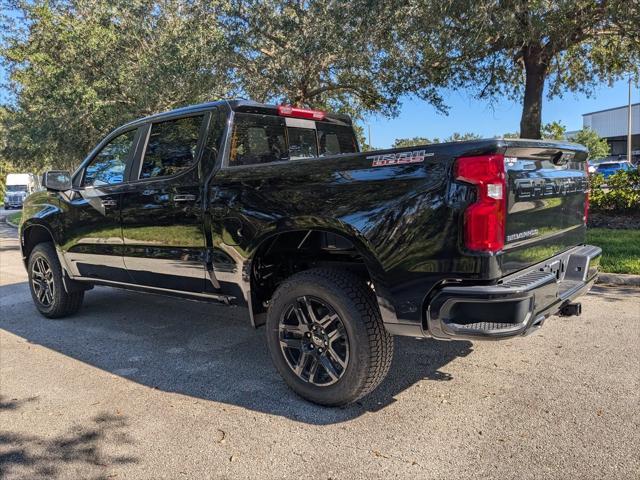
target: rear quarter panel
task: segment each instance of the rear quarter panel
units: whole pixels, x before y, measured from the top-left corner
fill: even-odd
[[[232,256],[249,260],[264,240],[280,232],[305,229],[324,230],[342,234],[360,247],[379,294],[383,293],[394,306],[398,318],[413,322],[420,321],[421,302],[432,286],[444,277],[477,278],[483,270],[483,259],[461,255],[458,241],[460,211],[467,200],[468,189],[449,181],[452,165],[457,149],[469,151],[469,146],[431,146],[392,151],[426,150],[425,160],[421,163],[397,165],[373,166],[374,157],[386,152],[375,152],[319,159],[294,161],[254,166],[225,168],[218,172],[211,186],[211,211],[226,209],[224,223],[231,225],[217,237],[224,242],[234,244]],[[227,240],[239,229],[243,236],[232,241]]]

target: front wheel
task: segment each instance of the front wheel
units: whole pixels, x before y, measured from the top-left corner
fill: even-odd
[[[393,354],[393,339],[385,330],[373,292],[360,278],[346,271],[330,269],[314,269],[295,274],[280,285],[274,294],[267,316],[267,342],[271,357],[278,371],[290,387],[302,397],[315,403],[330,406],[344,405],[356,401],[376,388],[385,377],[389,369]]]
[[[29,283],[31,293],[35,306],[42,315],[48,318],[60,318],[77,312],[81,307],[84,295],[84,291],[69,293],[65,290],[62,276],[63,272],[54,247],[51,243],[42,243],[35,246],[29,257],[28,267]]]

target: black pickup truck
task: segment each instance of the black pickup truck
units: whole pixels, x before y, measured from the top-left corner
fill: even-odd
[[[90,153],[73,175],[60,171],[47,172],[42,180],[46,189],[27,198],[20,233],[21,248],[35,305],[44,316],[55,319],[78,311],[86,289],[102,285],[166,294],[247,308],[254,327],[266,324],[266,340],[276,368],[295,392],[316,403],[335,406],[352,402],[373,390],[387,374],[393,355],[393,335],[447,339],[500,339],[526,334],[539,328],[550,315],[579,315],[581,305],[573,301],[594,285],[601,249],[584,244],[588,199],[586,149],[571,143],[510,139],[491,139],[360,153],[349,117],[287,106],[272,106],[237,100],[202,104],[141,119],[114,130]]]

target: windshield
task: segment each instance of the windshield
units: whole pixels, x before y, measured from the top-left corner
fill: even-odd
[[[27,190],[27,186],[25,185],[7,185],[6,187],[6,191],[11,192],[26,192]]]

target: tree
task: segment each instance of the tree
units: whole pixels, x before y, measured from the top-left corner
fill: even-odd
[[[9,100],[4,102],[10,112],[3,124],[10,133],[5,153],[14,160],[41,170],[49,165],[68,168],[76,164],[111,129],[134,118],[188,104],[237,95],[259,101],[292,104],[347,113],[358,119],[368,113],[397,114],[401,94],[411,90],[442,110],[442,100],[436,91],[436,74],[431,75],[432,81],[415,84],[397,67],[407,55],[387,31],[395,13],[393,2],[365,1],[366,5],[329,0],[196,0],[9,0],[13,14],[3,17],[0,53],[9,75]],[[420,58],[423,65],[434,63],[425,54]]]
[[[438,139],[431,140],[425,137],[414,137],[410,138],[401,138],[395,139],[394,144],[393,142],[392,148],[399,148],[416,146],[429,144],[434,143],[439,143]]]
[[[543,125],[541,129],[542,138],[546,139],[557,140],[566,140],[566,127],[561,123],[557,121],[552,122]]]
[[[247,96],[261,102],[285,103],[346,113],[361,119],[363,114],[376,112],[387,116],[397,114],[400,95],[407,90],[395,67],[399,53],[387,33],[393,10],[384,2],[338,2],[331,0],[232,0],[222,23],[232,53],[230,58],[234,74]],[[421,87],[420,96],[438,107],[442,103],[434,86],[430,83]]]
[[[566,127],[562,123],[557,121],[554,121],[549,123],[542,125],[541,130],[541,136],[543,139],[558,140],[566,140]],[[509,132],[497,137],[506,139],[511,138],[522,138],[519,132]]]
[[[443,142],[453,142],[473,140],[481,139],[483,137],[474,133],[468,132],[461,134],[455,131],[451,136],[445,138]]]
[[[546,87],[548,97],[559,96],[568,91],[591,94],[595,86],[603,82],[611,82],[629,73],[634,74],[637,82],[640,71],[640,6],[637,0],[463,0],[435,2],[428,0],[407,0],[406,4],[413,14],[407,16],[410,26],[401,25],[397,33],[408,51],[435,51],[450,52],[442,63],[447,66],[450,83],[454,86],[474,88],[477,97],[490,99],[506,95],[523,102],[520,130],[522,138],[541,138],[541,120],[543,95]],[[413,70],[417,81],[430,66]],[[422,36],[414,35],[416,30],[422,30]]]
[[[36,0],[16,2],[12,7],[18,16],[4,18],[2,28],[5,33],[1,52],[9,73],[10,113],[2,122],[9,135],[4,156],[39,171],[50,164],[66,169],[76,165],[103,136],[116,126],[138,117],[184,105],[215,99],[233,92],[234,86],[225,63],[226,42],[216,22],[216,3],[173,0],[102,1],[92,0],[59,1]]]
[[[462,134],[455,132],[452,135],[442,140],[436,137],[431,140],[425,137],[401,138],[395,140],[391,148],[398,148],[431,144],[446,143],[479,139],[483,137],[469,132]]]
[[[591,128],[585,127],[570,137],[570,140],[585,146],[589,151],[588,159],[593,160],[605,158],[610,155],[610,146],[606,140],[602,138],[593,130]]]

